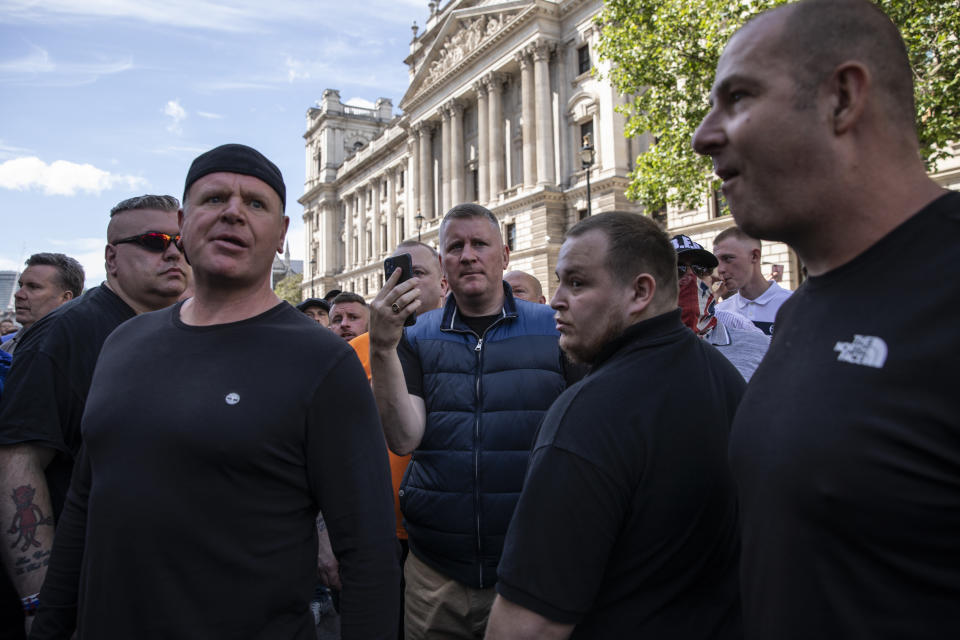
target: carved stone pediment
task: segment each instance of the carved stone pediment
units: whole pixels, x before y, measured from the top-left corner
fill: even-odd
[[[451,35],[435,46],[436,55],[429,64],[427,76],[427,82],[433,82],[441,77],[480,45],[484,41],[500,31],[506,23],[516,17],[519,11],[515,10],[510,12],[500,12],[496,14],[486,15],[460,20],[460,27]]]
[[[536,4],[525,1],[515,1],[470,8],[452,12],[438,32],[433,42],[424,53],[422,61],[401,104],[408,103],[421,93],[444,79],[477,53],[520,22],[536,8]]]

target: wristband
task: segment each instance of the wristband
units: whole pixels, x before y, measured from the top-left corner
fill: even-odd
[[[34,615],[39,607],[40,602],[38,593],[37,593],[21,598],[21,602],[23,607],[24,613],[29,616]]]

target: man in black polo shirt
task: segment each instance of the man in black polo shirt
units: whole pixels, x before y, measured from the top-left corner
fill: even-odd
[[[508,531],[498,572],[497,593],[486,636],[491,639],[616,638],[733,639],[741,635],[737,570],[738,528],[733,484],[726,460],[728,429],[746,383],[720,352],[685,328],[678,307],[676,254],[665,234],[649,218],[629,213],[605,213],[585,219],[570,230],[557,259],[558,288],[552,300],[562,349],[570,358],[592,365],[591,373],[556,399],[544,419],[531,453],[523,491]]]

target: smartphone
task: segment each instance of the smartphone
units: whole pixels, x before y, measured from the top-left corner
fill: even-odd
[[[389,279],[396,268],[402,268],[401,276],[397,284],[404,282],[412,277],[412,256],[408,252],[387,258],[384,263],[385,279]],[[412,313],[405,319],[404,326],[413,326],[416,322],[416,314]]]

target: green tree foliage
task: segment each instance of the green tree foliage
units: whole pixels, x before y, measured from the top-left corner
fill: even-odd
[[[274,292],[280,298],[285,300],[294,306],[302,302],[302,292],[301,288],[302,280],[302,274],[292,273],[286,277],[275,285]]]
[[[650,131],[655,141],[647,152],[639,155],[627,195],[654,210],[668,203],[686,207],[697,207],[704,195],[705,186],[713,179],[710,160],[697,155],[690,146],[693,132],[710,108],[707,101],[718,59],[729,37],[752,16],[786,0],[608,0],[596,20],[601,29],[598,56],[610,62],[609,79],[620,92],[633,98],[622,110],[628,118],[625,134],[630,138]],[[875,0],[901,29],[914,69],[920,145],[929,165],[946,156],[946,144],[960,139],[960,2],[940,0]]]

